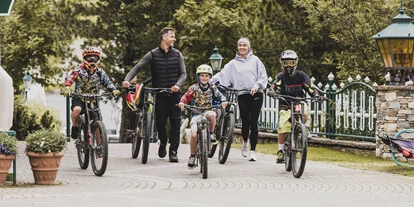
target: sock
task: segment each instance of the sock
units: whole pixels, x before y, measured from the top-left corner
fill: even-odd
[[[278,150],[280,150],[285,151],[283,150],[284,146],[283,144],[279,144],[278,142]]]

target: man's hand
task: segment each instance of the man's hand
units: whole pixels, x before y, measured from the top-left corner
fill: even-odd
[[[120,95],[120,91],[118,90],[114,90],[113,89],[112,94],[116,97]]]
[[[180,108],[182,109],[180,110],[184,110],[184,103],[183,102],[179,102],[177,106]]]
[[[229,104],[226,102],[222,102],[221,105],[224,110],[227,106]]]
[[[68,97],[71,93],[71,88],[68,86],[67,86],[61,89],[61,95],[66,96],[64,97]]]
[[[275,94],[274,90],[270,90],[267,92],[267,96],[272,97],[276,96],[275,95]]]
[[[252,88],[250,92],[250,93],[252,96],[257,92],[257,88]]]
[[[174,92],[178,92],[180,88],[178,87],[180,86],[174,85],[175,86],[171,87],[171,91]]]
[[[123,81],[122,86],[125,88],[129,88],[131,84],[129,81]]]

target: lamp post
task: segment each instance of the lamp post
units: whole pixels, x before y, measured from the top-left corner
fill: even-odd
[[[26,72],[26,73],[23,78],[23,83],[25,91],[25,99],[27,99],[27,94],[31,84],[32,84],[32,78],[30,74],[28,73],[30,72]]]
[[[209,59],[210,59],[213,71],[217,72],[220,71],[223,58],[218,52],[219,49],[218,49],[216,45],[214,49],[213,48],[213,53],[210,57]]]
[[[414,40],[414,26],[411,22],[411,17],[407,16],[404,12],[402,5],[402,0],[401,0],[400,5],[399,14],[392,19],[392,24],[383,30],[371,37],[376,40],[384,65],[385,69],[388,71],[396,71],[390,75],[396,78],[398,70],[402,73],[399,75],[401,83],[403,83],[405,78],[406,74],[414,69],[414,46],[413,48]],[[395,84],[399,84],[399,82]]]

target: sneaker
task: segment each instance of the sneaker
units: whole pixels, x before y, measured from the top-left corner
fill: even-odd
[[[158,154],[160,158],[164,158],[166,155],[167,154],[166,149],[166,144],[162,144],[162,143],[159,145]]]
[[[213,145],[217,145],[218,142],[214,133],[210,135],[211,139],[211,144]]]
[[[243,142],[242,146],[241,153],[243,157],[247,157],[248,153],[248,146],[249,146],[248,142]]]
[[[281,150],[280,149],[277,153],[277,156],[276,163],[282,163],[286,160],[284,160],[284,155],[285,155],[283,151]]]
[[[71,129],[71,135],[72,139],[77,140],[79,135],[79,127],[77,126],[72,126]]]
[[[306,131],[308,140],[312,139],[312,135],[309,130],[308,128]]]
[[[192,170],[193,168],[194,170],[195,164],[195,156],[190,156],[188,162],[188,168]]]
[[[250,151],[249,160],[250,161],[256,161],[256,158],[255,151]]]
[[[170,150],[169,153],[169,162],[178,162],[178,160],[177,153],[174,151]]]

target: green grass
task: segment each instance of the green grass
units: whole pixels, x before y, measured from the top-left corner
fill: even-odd
[[[307,159],[310,160],[325,163],[332,164],[344,167],[355,169],[376,171],[397,174],[412,177],[414,177],[414,165],[409,167],[403,166],[399,166],[391,160],[386,160],[381,158],[369,156],[365,156],[353,154],[349,152],[343,152],[321,147],[309,147]],[[277,149],[277,144],[258,144],[256,148],[256,152],[273,155],[276,155]],[[231,145],[233,147],[241,149],[241,144],[235,144],[235,143]]]

